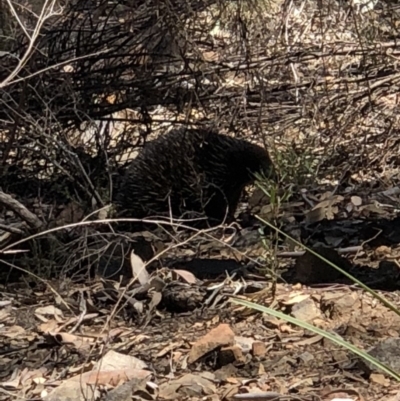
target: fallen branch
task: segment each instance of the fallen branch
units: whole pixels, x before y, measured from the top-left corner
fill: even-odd
[[[24,234],[24,231],[17,227],[9,225],[1,224],[0,222],[0,229],[13,234],[22,235]],[[25,223],[20,223],[23,224]]]
[[[40,230],[44,224],[36,215],[31,212],[23,205],[15,199],[1,191],[0,192],[0,203],[15,213],[31,227],[37,230]]]

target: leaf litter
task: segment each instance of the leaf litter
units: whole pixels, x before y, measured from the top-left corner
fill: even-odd
[[[53,400],[112,397],[113,392],[149,399],[197,399],[219,395],[215,400],[226,396],[242,399],[247,393],[250,398],[287,397],[281,399],[309,399],[310,394],[348,394],[349,399],[357,399],[356,394],[384,398],[395,391],[397,385],[377,373],[366,374],[352,355],[330,344],[327,340],[274,318],[235,307],[227,301],[240,285],[238,295],[278,309],[342,336],[363,349],[369,349],[381,339],[396,335],[400,329],[400,318],[380,305],[369,295],[352,286],[337,284],[307,287],[298,283],[278,283],[273,297],[271,283],[253,275],[228,278],[200,279],[185,270],[176,273],[155,271],[137,285],[141,288],[156,277],[165,283],[157,290],[160,297],[157,305],[152,305],[151,288],[142,294],[142,311],[136,309],[128,291],[118,312],[110,318],[116,301],[126,289],[122,286],[109,287],[106,280],[100,278],[91,284],[72,284],[67,288],[60,286],[56,293],[44,285],[25,298],[22,287],[1,295],[5,302],[1,306],[2,388],[14,394]],[[197,290],[200,295],[197,307],[176,313],[170,303],[163,303],[164,289],[171,292],[166,298]],[[375,251],[375,259],[388,259],[392,253],[390,247],[379,246]],[[221,297],[211,306],[204,307],[209,296],[217,288]],[[395,305],[400,302],[396,293],[385,293]],[[259,291],[252,289],[252,281],[264,283]],[[79,305],[86,302],[84,313]]]

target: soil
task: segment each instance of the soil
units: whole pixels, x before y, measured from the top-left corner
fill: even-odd
[[[232,296],[257,303],[309,323],[349,342],[361,350],[369,350],[388,338],[394,341],[400,329],[400,317],[342,275],[320,274],[317,267],[325,268],[326,263],[306,255],[288,259],[282,252],[278,271],[286,280],[275,283],[265,271],[260,271],[254,264],[221,257],[205,258],[218,251],[217,242],[198,242],[200,250],[199,258],[193,258],[184,247],[180,249],[181,260],[175,257],[163,260],[166,267],[155,270],[139,283],[127,286],[99,277],[81,282],[56,279],[47,282],[25,281],[1,287],[1,387],[8,390],[0,398],[4,400],[24,395],[28,399],[47,395],[48,399],[81,399],[81,388],[98,399],[131,399],[132,395],[149,399],[226,399],[238,394],[289,400],[303,400],[343,398],[373,400],[390,400],[399,391],[399,384],[387,374],[366,365],[353,353],[320,335],[277,318],[232,303]],[[399,234],[397,220],[391,218],[354,224],[352,235],[345,237],[350,226],[339,221],[321,222],[311,230],[319,244],[336,233],[343,240],[338,251],[321,251],[321,244],[314,248],[328,260],[341,261],[343,270],[357,276],[400,309],[397,261],[400,247],[392,241]],[[357,252],[343,253],[357,237],[359,244],[372,227],[379,228],[380,234]],[[396,371],[400,359],[388,346],[379,346],[385,354],[373,354]],[[242,238],[232,250],[237,255],[244,249],[257,251],[250,234],[242,231]],[[303,273],[311,259],[312,268],[307,273],[309,286],[300,283],[299,268]],[[306,241],[310,229],[302,225],[302,242]]]

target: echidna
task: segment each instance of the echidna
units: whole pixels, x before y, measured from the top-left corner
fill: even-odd
[[[266,149],[243,140],[235,139],[207,129],[176,129],[146,144],[143,149],[128,167],[116,193],[116,204],[120,211],[119,216],[139,218],[162,216],[172,216],[178,218],[206,217],[211,226],[232,218],[237,207],[242,190],[255,179],[254,173],[260,173],[270,177],[275,174],[273,166]]]

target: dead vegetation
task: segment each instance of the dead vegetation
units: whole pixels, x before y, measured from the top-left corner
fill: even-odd
[[[272,307],[342,336],[364,350],[382,339],[398,335],[398,316],[386,311],[344,277],[313,258],[299,256],[299,249],[291,240],[266,229],[252,214],[275,224],[298,241],[311,246],[335,248],[347,258],[343,262],[332,249],[324,253],[332,260],[340,260],[344,269],[377,290],[397,291],[400,285],[398,270],[400,234],[398,227],[399,178],[398,33],[400,7],[393,2],[264,0],[260,1],[179,0],[167,1],[48,1],[33,5],[0,0],[0,43],[0,240],[2,349],[1,398],[83,399],[82,388],[91,399],[131,399],[131,395],[148,399],[228,399],[241,392],[288,399],[339,398],[388,400],[398,392],[398,385],[378,372],[368,372],[353,364],[353,356],[325,340],[276,319],[230,305],[228,297],[235,294]],[[281,175],[281,182],[245,194],[239,225],[199,231],[167,219],[150,222],[154,230],[138,233],[121,232],[113,220],[113,196],[128,161],[134,157],[146,141],[180,125],[211,128],[267,146]],[[397,292],[386,294],[398,306]],[[330,280],[334,286],[317,287]]]

